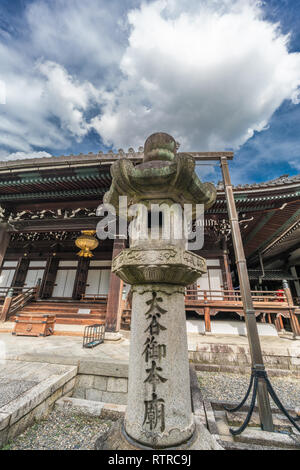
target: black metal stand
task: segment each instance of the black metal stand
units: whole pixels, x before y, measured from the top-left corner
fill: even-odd
[[[224,406],[224,409],[229,412],[235,412],[239,410],[244,404],[248,398],[250,394],[253,385],[253,389],[250,406],[245,420],[241,427],[235,430],[230,429],[231,435],[238,435],[242,433],[247,426],[250,420],[253,413],[257,395],[258,385],[258,380],[264,380],[266,384],[267,390],[274,402],[280,410],[289,420],[300,433],[300,427],[296,423],[300,417],[293,418],[286,410],[277,396],[270,382],[265,370],[258,370],[252,367],[252,371],[249,386],[245,396],[239,405],[231,409]]]
[[[92,348],[104,342],[105,330],[105,325],[98,324],[94,324],[85,327],[83,339],[83,348]]]

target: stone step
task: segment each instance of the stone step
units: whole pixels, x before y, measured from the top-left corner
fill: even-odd
[[[251,445],[259,445],[268,447],[290,449],[296,449],[300,450],[300,436],[295,434],[287,434],[276,432],[270,432],[264,431],[260,429],[252,429],[248,428],[241,433],[241,434],[234,437],[235,442],[243,443]]]

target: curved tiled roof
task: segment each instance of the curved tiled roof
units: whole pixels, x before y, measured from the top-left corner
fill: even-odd
[[[248,184],[241,185],[237,185],[233,186],[234,190],[241,190],[258,189],[262,189],[275,187],[277,188],[280,186],[284,186],[296,183],[300,183],[300,174],[299,174],[292,176],[286,174],[277,178],[265,182]],[[217,185],[217,190],[219,191],[223,191],[224,189],[223,183],[220,181]]]

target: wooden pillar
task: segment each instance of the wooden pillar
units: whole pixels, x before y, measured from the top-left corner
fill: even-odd
[[[121,311],[120,306],[122,297],[123,281],[117,276],[113,273],[111,273],[107,304],[106,319],[106,331],[111,332],[116,332],[120,330],[121,318]],[[114,241],[112,258],[115,258],[125,247],[125,239],[116,238]]]
[[[47,261],[47,263],[43,279],[43,281],[40,288],[40,292],[39,294],[40,298],[45,299],[50,298],[52,295],[53,290],[57,272],[59,260],[54,256],[50,256]]]
[[[272,324],[272,320],[271,315],[270,313],[266,314],[268,315],[268,320],[269,324]]]
[[[0,321],[4,323],[7,319],[12,301],[13,299],[13,293],[14,293],[13,289],[10,289],[7,294],[6,298],[5,298],[1,313],[0,317]]]
[[[209,307],[205,307],[204,310],[205,329],[206,334],[207,333],[211,333],[211,326],[210,311]]]
[[[255,311],[252,299],[249,278],[238,218],[228,165],[227,159],[224,155],[221,159],[221,167],[229,219],[231,228],[232,239],[238,273],[241,295],[243,306],[252,365],[252,368],[259,373],[265,371],[260,341],[256,322]],[[274,428],[270,403],[266,381],[262,378],[258,378],[258,390],[257,397],[260,420],[262,429],[266,431],[273,432]]]
[[[90,259],[88,258],[80,257],[77,268],[77,271],[74,286],[73,295],[73,299],[78,300],[80,300],[85,292],[88,274]]]
[[[222,242],[223,254],[223,261],[225,273],[225,277],[227,286],[227,290],[229,290],[233,291],[233,286],[230,268],[229,257],[228,258],[227,241],[225,237],[224,237]],[[231,299],[229,296],[229,300]]]
[[[274,323],[276,328],[277,332],[280,332],[281,331],[281,327],[279,317],[277,316],[276,315]]]
[[[1,226],[0,224],[0,268],[2,267],[3,261],[5,257],[7,249],[9,244],[10,238],[10,234],[7,230],[6,226],[5,225]]]
[[[294,305],[292,295],[287,281],[285,279],[283,282],[283,286],[287,301],[289,306],[290,320],[291,327],[295,337],[299,337],[300,335],[300,328],[299,321],[296,314],[294,312]]]
[[[20,257],[18,263],[12,284],[13,287],[23,287],[25,282],[26,276],[28,271],[29,263],[29,259],[26,257]]]
[[[283,322],[282,317],[281,315],[278,315],[278,321],[280,329],[280,331],[283,331],[284,330],[284,326]]]

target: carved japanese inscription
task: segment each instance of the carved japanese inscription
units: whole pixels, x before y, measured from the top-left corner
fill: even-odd
[[[144,402],[145,406],[145,411],[143,425],[147,426],[151,432],[159,428],[162,433],[165,428],[165,404],[164,399],[159,397],[157,388],[168,380],[163,375],[162,359],[166,358],[167,350],[166,345],[161,342],[159,337],[161,332],[167,329],[161,322],[161,317],[168,312],[158,304],[164,302],[162,298],[157,296],[157,292],[152,292],[152,298],[145,303],[150,307],[145,314],[147,320],[149,320],[149,324],[144,333],[148,333],[144,346],[143,356],[145,357],[147,378],[143,381],[151,386],[151,399]]]

